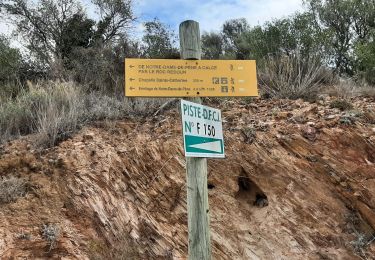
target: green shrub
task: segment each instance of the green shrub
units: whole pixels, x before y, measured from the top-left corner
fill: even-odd
[[[19,50],[14,48],[11,48],[10,45],[9,41],[2,35],[0,35],[0,83],[1,85],[6,84],[9,82],[14,82],[18,77],[18,73],[20,69],[21,65],[21,55]]]
[[[359,70],[358,75],[360,79],[364,79],[369,85],[375,86],[375,33],[375,29],[374,29],[370,32],[371,38],[370,36],[371,41],[362,41],[358,43],[357,44],[354,49],[354,50],[357,55],[357,65]]]

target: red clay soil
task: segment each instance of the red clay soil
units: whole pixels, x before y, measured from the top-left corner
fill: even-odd
[[[375,227],[375,100],[361,98],[351,99],[354,109],[345,111],[330,107],[332,100],[326,97],[313,104],[301,101],[275,100],[227,101],[218,105],[211,99],[210,105],[223,109],[226,159],[209,159],[208,173],[213,259],[375,259],[375,242],[371,242]],[[180,117],[176,108],[160,116],[141,120],[131,119],[113,122],[99,122],[82,130],[72,138],[61,143],[56,147],[41,152],[33,148],[32,136],[11,142],[0,148],[0,175],[21,177],[27,180],[27,194],[13,202],[0,204],[0,259],[187,259],[187,227],[185,169]],[[43,225],[58,227],[58,231],[52,245],[43,233]]]

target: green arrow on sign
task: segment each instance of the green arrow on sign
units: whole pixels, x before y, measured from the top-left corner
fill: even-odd
[[[223,143],[222,139],[218,139],[205,137],[186,135],[185,136],[185,142],[186,152],[195,153],[203,153],[222,154],[223,152]]]

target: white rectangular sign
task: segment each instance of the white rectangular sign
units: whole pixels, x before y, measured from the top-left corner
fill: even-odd
[[[183,133],[185,156],[190,157],[225,158],[222,125],[221,111],[217,109],[184,100],[181,100],[181,109]]]

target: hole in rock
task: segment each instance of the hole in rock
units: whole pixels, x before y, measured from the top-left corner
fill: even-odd
[[[262,207],[268,206],[268,199],[266,195],[264,193],[262,194],[257,193],[256,196],[254,203],[255,206]]]
[[[374,149],[371,149],[368,147],[367,146],[365,150],[368,156],[367,160],[371,163],[375,163],[375,158],[374,154],[375,154],[373,150]]]
[[[253,205],[259,207],[263,207],[268,206],[268,199],[266,195],[260,188],[247,174],[243,169],[240,175],[237,180],[238,184],[238,190],[236,196],[237,199],[242,201],[250,205]]]
[[[215,185],[210,183],[209,182],[207,188],[210,189],[214,189],[215,187]]]

